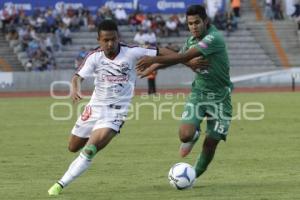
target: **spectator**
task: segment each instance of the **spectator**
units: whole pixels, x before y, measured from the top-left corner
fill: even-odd
[[[178,26],[179,28],[183,30],[187,29],[186,28],[186,18],[185,14],[180,14],[178,18],[178,23],[179,21]]]
[[[75,68],[78,69],[84,60],[86,56],[88,53],[85,47],[81,47],[81,49],[77,56],[75,60]]]
[[[100,12],[97,12],[96,15],[96,17],[94,21],[95,21],[95,26],[98,27],[98,26],[104,19]]]
[[[15,30],[17,29],[13,29],[11,30],[10,30],[6,36],[6,39],[10,41],[15,40],[19,40],[19,35],[17,31]]]
[[[114,16],[110,8],[106,6],[102,6],[98,11],[102,17],[104,19],[108,19],[115,20]]]
[[[172,17],[170,17],[167,21],[166,23],[167,33],[168,36],[171,36],[172,33],[176,33],[177,36],[180,36],[178,27],[178,23],[177,23],[176,19],[175,19]]]
[[[147,40],[147,37],[144,30],[142,29],[140,29],[139,32],[136,33],[133,40],[140,45],[142,45],[146,44]]]
[[[37,35],[35,30],[34,27],[30,26],[29,28],[29,32],[30,36],[33,40],[40,41],[40,37]]]
[[[61,51],[62,49],[63,44],[62,43],[62,37],[63,33],[62,30],[63,24],[61,23],[57,29],[55,31],[55,39],[56,43],[55,41],[55,46],[58,51]]]
[[[274,19],[279,20],[283,20],[284,18],[282,10],[282,4],[281,0],[273,0],[272,2],[274,15]]]
[[[231,32],[235,31],[237,28],[237,21],[232,12],[227,12],[226,17],[226,32],[227,36],[230,36]]]
[[[295,9],[294,13],[290,16],[294,17],[299,17],[300,15],[300,1],[298,0],[294,5]]]
[[[156,35],[151,29],[145,33],[146,37],[146,41],[145,44],[150,44],[152,46],[156,46],[157,40]]]
[[[295,6],[295,10],[293,14],[290,16],[293,17],[293,18],[298,25],[298,29],[300,30],[300,2],[298,1],[293,5]]]
[[[89,13],[87,16],[87,27],[89,31],[91,31],[95,30],[96,26],[95,28],[95,24],[94,17]]]
[[[149,16],[148,14],[147,17],[142,21],[141,25],[143,30],[150,30],[152,25],[152,22],[150,17]]]
[[[56,21],[52,14],[52,11],[50,10],[48,10],[45,15],[46,25],[47,32],[54,32],[56,28]]]
[[[233,11],[234,17],[235,17],[239,18],[240,16],[240,7],[241,3],[240,0],[231,0],[231,7]]]
[[[130,15],[128,20],[129,22],[130,27],[132,32],[136,32],[137,30],[137,26],[139,23],[136,18],[136,14],[134,13]]]
[[[265,0],[265,6],[264,15],[267,20],[273,20],[274,18],[274,14],[272,8],[272,0]]]
[[[70,30],[73,31],[78,31],[80,28],[80,23],[81,23],[80,19],[78,15],[79,15],[78,12],[75,12],[72,18],[71,17]]]
[[[63,45],[72,44],[72,39],[70,34],[71,34],[70,30],[67,26],[63,26],[62,29],[62,33],[61,42]]]
[[[158,15],[155,15],[153,20],[155,25],[154,30],[157,35],[161,37],[162,37],[166,36],[167,32],[165,25],[165,21],[164,20],[160,14],[156,14]]]
[[[62,17],[62,21],[64,24],[65,25],[69,28],[71,24],[71,17],[67,16],[69,15],[65,15]]]
[[[122,5],[118,5],[115,11],[114,10],[114,15],[116,19],[118,24],[120,25],[124,25],[128,24],[128,16],[125,10]]]
[[[46,38],[44,40],[44,44],[47,51],[53,53],[54,51],[53,35],[52,33],[48,33],[46,36]]]
[[[37,17],[36,22],[36,29],[38,33],[42,33],[47,32],[47,23],[46,19],[42,13]]]
[[[214,18],[213,23],[217,28],[217,29],[222,30],[226,30],[227,18],[223,13],[223,12],[219,10],[219,12],[218,10]]]
[[[138,11],[135,15],[135,18],[138,24],[142,24],[142,23],[146,18],[146,17],[143,13],[139,12]]]
[[[43,71],[48,69],[49,61],[47,53],[43,51],[40,48],[38,49],[37,50],[33,56],[33,68],[34,70]]]

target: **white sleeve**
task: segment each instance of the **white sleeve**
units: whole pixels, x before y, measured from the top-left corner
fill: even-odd
[[[153,57],[158,55],[158,49],[156,48],[149,48],[135,47],[134,50],[134,55],[135,55],[137,59],[139,59],[144,56],[149,56]]]
[[[96,56],[95,52],[91,52],[93,53],[88,54],[85,58],[81,65],[80,66],[76,74],[77,74],[81,77],[85,79],[86,78],[93,76],[94,72],[95,64],[95,54]]]

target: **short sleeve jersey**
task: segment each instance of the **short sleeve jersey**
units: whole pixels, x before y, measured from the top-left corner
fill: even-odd
[[[232,89],[232,84],[230,80],[229,69],[229,60],[226,47],[223,36],[221,34],[213,25],[211,25],[204,36],[201,41],[192,36],[187,39],[184,45],[181,50],[181,52],[184,52],[191,48],[197,48],[209,63],[209,67],[206,69],[200,70],[195,79],[192,86],[192,92],[200,92],[205,94],[210,93],[220,94],[220,96],[223,96],[223,92],[228,91],[228,88]]]
[[[103,105],[118,104],[129,105],[131,99],[134,93],[134,89],[136,78],[136,74],[135,67],[137,60],[144,56],[156,56],[158,51],[157,49],[145,48],[134,46],[134,47],[123,44],[120,44],[120,49],[119,53],[113,60],[106,57],[103,51],[99,48],[89,53],[86,57],[82,64],[77,73],[80,77],[85,78],[90,77],[94,77],[94,82],[95,88],[92,96],[89,104],[96,105]]]

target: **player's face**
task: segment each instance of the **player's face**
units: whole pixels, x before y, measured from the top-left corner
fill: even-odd
[[[201,38],[200,37],[206,30],[206,28],[208,21],[206,20],[203,21],[200,17],[201,16],[195,15],[188,15],[187,18],[188,27],[193,36],[197,38]]]
[[[118,51],[119,41],[119,37],[117,32],[115,31],[101,31],[98,36],[98,41],[101,48],[104,52],[106,55],[110,56],[114,56]]]

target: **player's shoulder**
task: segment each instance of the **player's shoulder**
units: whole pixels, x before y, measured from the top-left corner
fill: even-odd
[[[128,49],[126,50],[141,48],[139,45],[124,43],[125,42],[120,42],[120,47],[123,49]]]
[[[126,51],[129,52],[135,53],[135,52],[139,53],[144,50],[157,50],[157,47],[151,46],[141,46],[133,44],[132,46],[132,44],[120,43],[121,49]]]
[[[193,41],[196,40],[195,37],[191,36],[189,36],[188,38],[187,36],[186,42],[185,40],[186,44],[188,44],[195,42]]]
[[[90,50],[90,52],[89,50],[85,58],[86,59],[90,57],[98,56],[102,54],[103,52],[103,50],[99,47],[101,46],[99,46],[95,48]]]
[[[206,34],[202,40],[206,42],[207,43],[224,43],[224,39],[222,33],[215,28],[216,27],[211,27],[210,30],[207,35]]]

